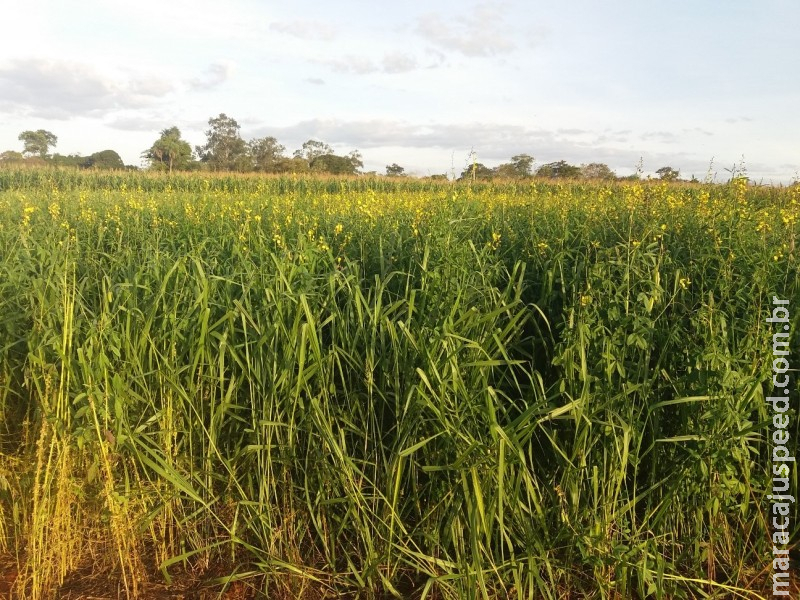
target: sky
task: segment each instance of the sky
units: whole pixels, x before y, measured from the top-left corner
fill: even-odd
[[[243,139],[275,136],[290,154],[310,138],[326,142],[342,155],[359,149],[366,169],[384,173],[386,165],[397,163],[415,175],[458,174],[475,159],[491,168],[522,152],[535,157],[534,167],[561,159],[575,165],[604,162],[620,175],[672,166],[684,176],[724,181],[740,169],[759,183],[790,183],[800,177],[800,3],[794,0],[584,1],[509,0],[505,2],[340,0],[336,2],[233,0],[138,0],[134,2],[103,0],[0,0],[0,9],[7,19],[0,41],[0,150],[22,150],[21,131],[45,129],[58,136],[57,153],[85,155],[114,148],[127,164],[143,166],[141,155],[167,127],[177,126],[192,146],[204,144],[209,119],[223,113],[238,121]]]

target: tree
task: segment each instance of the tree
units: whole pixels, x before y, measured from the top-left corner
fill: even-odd
[[[532,174],[532,167],[534,159],[533,157],[527,154],[520,154],[518,155],[512,156],[510,164],[516,177],[519,178],[529,178]]]
[[[10,150],[0,153],[0,162],[18,162],[23,160],[23,154],[19,152]]]
[[[502,164],[494,168],[494,173],[499,177],[507,179],[524,179],[530,177],[534,158],[526,154],[512,156],[511,162]]]
[[[586,165],[582,165],[580,168],[580,175],[586,179],[603,180],[612,180],[616,179],[616,175],[606,164],[600,163],[591,163]]]
[[[464,169],[459,177],[459,181],[478,180],[491,180],[494,174],[492,170],[481,163],[475,162]]]
[[[669,166],[665,166],[657,170],[655,174],[659,175],[660,179],[664,181],[674,181],[678,179],[680,175],[679,170],[676,170]]]
[[[189,169],[192,162],[192,149],[188,142],[181,139],[181,131],[175,126],[162,130],[160,136],[149,149],[144,152],[142,156],[149,161],[152,168],[165,169],[171,173],[174,169],[183,170]]]
[[[277,139],[273,137],[266,137],[251,140],[247,145],[252,165],[255,170],[265,172],[278,172],[278,167],[285,157],[283,153],[285,152],[285,147],[278,143]]]
[[[276,173],[297,173],[295,174],[306,173],[309,171],[309,165],[305,159],[297,157],[287,158],[289,157],[284,157],[277,160],[274,167]]]
[[[560,178],[577,178],[580,174],[580,168],[569,164],[562,160],[555,162],[546,164],[539,168],[536,173],[537,177]]]
[[[511,163],[503,163],[494,168],[493,171],[494,175],[502,179],[517,179],[517,173],[514,167]]]
[[[333,155],[334,153],[333,149],[327,144],[323,142],[311,139],[302,144],[301,149],[296,150],[293,155],[296,158],[300,158],[305,159],[310,167],[313,167],[314,160],[319,157],[325,155]]]
[[[363,166],[357,158],[353,157],[352,154],[348,156],[340,156],[333,154],[326,154],[316,157],[313,161],[311,168],[312,172],[319,172],[337,175],[355,175],[359,166]]]
[[[342,175],[355,175],[363,166],[362,156],[358,150],[353,150],[346,156],[340,156],[335,154],[331,146],[321,141],[310,139],[303,144],[301,148],[294,152],[294,160],[304,161],[312,172],[318,172]]]
[[[86,168],[103,169],[124,169],[125,166],[121,158],[116,151],[108,149],[106,150],[94,153],[85,160],[82,166]]]
[[[401,165],[400,167],[396,162],[391,165],[386,165],[386,175],[392,177],[404,176],[405,169]]]
[[[350,162],[352,166],[353,174],[360,172],[358,171],[364,167],[361,153],[357,150],[354,150],[349,153],[347,157]]]
[[[233,119],[222,113],[218,117],[208,119],[210,129],[206,130],[207,141],[205,145],[196,147],[196,151],[201,161],[205,163],[213,170],[247,170],[248,164],[247,147],[239,132],[241,126]]]
[[[87,157],[84,157],[78,154],[72,154],[67,156],[56,153],[52,157],[51,161],[55,166],[64,167],[82,168],[85,164]]]
[[[532,156],[525,154],[512,156],[511,163],[520,178],[526,178],[532,176],[532,167],[534,160]]]
[[[641,178],[638,172],[634,173],[627,176],[624,176],[617,178],[621,181],[627,181],[634,182],[639,181],[642,179]]]
[[[18,139],[24,142],[24,154],[31,156],[36,155],[43,159],[46,158],[49,147],[57,145],[57,137],[49,131],[41,129],[36,131],[25,131],[20,134]]]

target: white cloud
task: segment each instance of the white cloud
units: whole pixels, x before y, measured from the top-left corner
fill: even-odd
[[[291,141],[311,139],[320,139],[330,143],[369,148],[388,147],[456,149],[467,151],[474,147],[485,159],[504,160],[515,154],[523,152],[546,155],[554,160],[561,158],[569,160],[594,160],[594,149],[567,139],[557,130],[533,129],[518,125],[492,122],[476,123],[414,123],[381,119],[361,120],[313,119],[299,122],[292,126],[273,128],[259,128],[264,135],[272,135]],[[596,153],[609,154],[610,150],[600,148]]]
[[[380,60],[374,60],[368,57],[350,54],[344,57],[314,61],[332,68],[335,72],[362,75],[377,73],[392,74],[407,73],[422,68],[417,58],[412,55],[401,52],[386,53]]]
[[[337,30],[330,24],[317,21],[305,20],[295,20],[297,21],[279,22],[272,22],[268,28],[272,31],[300,39],[305,40],[316,40],[329,41],[334,39],[337,34]]]
[[[540,163],[563,159],[574,164],[598,161],[629,173],[643,154],[646,170],[669,164],[687,174],[705,175],[711,155],[728,168],[745,152],[754,162],[747,167],[756,176],[755,161],[783,166],[783,181],[791,180],[800,165],[798,151],[800,90],[797,79],[786,76],[796,64],[794,20],[767,10],[719,16],[718,11],[699,11],[690,22],[647,5],[619,15],[596,3],[583,3],[580,11],[566,11],[556,3],[474,0],[462,4],[412,2],[391,19],[383,8],[349,0],[333,4],[310,2],[272,3],[261,0],[232,0],[223,6],[212,0],[142,0],[134,4],[91,0],[69,4],[52,0],[28,0],[13,11],[13,25],[0,39],[0,149],[17,146],[20,129],[51,128],[66,145],[71,136],[76,150],[90,151],[101,139],[125,156],[136,157],[158,131],[175,123],[196,143],[203,139],[204,119],[224,111],[238,118],[248,138],[265,121],[290,126],[267,131],[288,146],[316,136],[343,149],[364,148],[366,162],[373,158],[434,169],[460,161],[473,145],[488,166],[523,151],[536,156]],[[716,58],[707,78],[685,68],[699,54]],[[697,43],[669,48],[652,42],[672,39],[680,31]],[[733,40],[733,50],[719,42],[737,28],[751,33]],[[743,73],[753,73],[755,85],[735,88]],[[737,51],[745,62],[724,60],[725,51]]]
[[[381,66],[384,73],[405,73],[417,69],[419,65],[416,58],[408,54],[400,52],[397,52],[384,55]]]
[[[202,76],[193,78],[188,81],[188,84],[191,89],[197,91],[206,91],[214,89],[226,82],[230,77],[233,69],[231,64],[226,62],[218,62],[210,65],[206,68]]]
[[[675,132],[669,131],[649,131],[641,134],[640,139],[647,141],[659,142],[667,144],[674,144],[680,142],[680,137]]]
[[[506,21],[506,7],[502,4],[479,4],[471,9],[467,9],[468,15],[445,19],[436,13],[430,13],[417,18],[416,31],[429,42],[447,50],[458,52],[469,57],[490,56],[512,52],[516,47],[513,26]]]
[[[171,125],[163,117],[152,115],[142,115],[138,113],[117,115],[105,123],[110,128],[126,131],[138,131],[145,132],[150,131],[157,132]]]
[[[115,78],[96,72],[93,67],[79,62],[37,59],[17,59],[0,66],[0,86],[4,92],[0,104],[4,110],[14,113],[52,119],[62,119],[83,115],[101,116],[110,111],[121,108],[141,108],[170,93],[173,87],[167,82],[154,77],[139,77],[128,80]]]
[[[372,59],[361,56],[352,55],[348,55],[340,58],[326,59],[319,60],[315,62],[329,66],[335,71],[341,73],[350,73],[362,75],[378,72],[380,68]]]
[[[745,116],[741,116],[737,117],[733,117],[725,119],[725,122],[731,124],[750,122],[752,122],[755,120],[753,118]]]
[[[148,77],[146,78],[135,78],[130,81],[129,88],[132,93],[143,96],[162,97],[174,91],[174,85],[169,81],[155,77]]]

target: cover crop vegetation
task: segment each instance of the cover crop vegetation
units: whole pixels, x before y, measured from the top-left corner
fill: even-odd
[[[800,307],[795,243],[800,189],[749,188],[743,179],[722,185],[532,183],[501,185],[370,179],[337,180],[200,175],[100,174],[21,170],[0,172],[0,549],[18,565],[13,591],[27,598],[49,598],[77,570],[108,572],[128,595],[146,597],[150,583],[198,573],[281,597],[348,594],[470,598],[754,597],[766,585],[771,547],[765,490],[771,479],[764,394],[771,371],[771,330],[765,320],[774,294]],[[794,310],[791,364],[797,364],[798,310]],[[791,439],[796,446],[798,418],[793,415]]]

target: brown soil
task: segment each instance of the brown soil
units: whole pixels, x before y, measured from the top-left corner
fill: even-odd
[[[264,597],[250,584],[239,581],[226,586],[210,582],[224,573],[221,569],[212,569],[202,573],[194,574],[186,572],[174,575],[172,583],[167,585],[159,573],[151,576],[150,580],[139,584],[138,597],[145,600],[253,600]],[[59,600],[125,600],[127,596],[122,581],[114,573],[100,572],[87,566],[70,574],[56,592],[55,598]],[[11,593],[18,576],[16,559],[10,554],[0,554],[0,600],[15,600],[18,596]],[[763,573],[753,583],[766,598],[771,595],[771,579]],[[323,600],[334,597],[320,589],[307,588],[301,600]],[[800,598],[800,577],[793,571],[790,598]],[[269,595],[279,600],[289,600],[296,597],[285,591]],[[408,588],[408,597],[417,597],[419,590]]]
[[[236,582],[228,586],[209,584],[205,582],[213,579],[214,574],[206,574],[202,576],[193,576],[189,574],[184,574],[175,577],[170,585],[157,581],[155,577],[148,581],[139,584],[139,598],[150,600],[249,600],[257,597],[255,590],[243,582]],[[58,600],[124,600],[127,596],[122,581],[112,573],[97,572],[88,566],[70,574],[58,589],[55,596]],[[17,581],[18,573],[16,560],[9,554],[0,554],[0,600],[13,600],[19,594],[12,595],[12,589]]]

